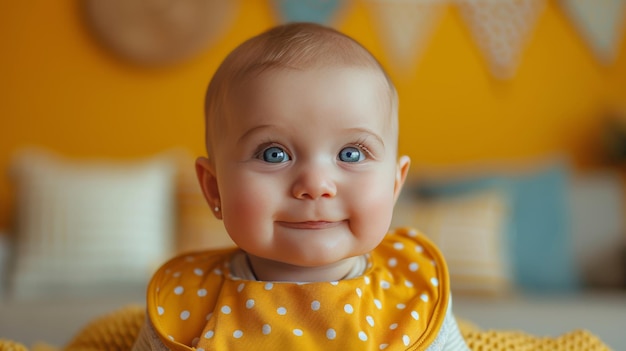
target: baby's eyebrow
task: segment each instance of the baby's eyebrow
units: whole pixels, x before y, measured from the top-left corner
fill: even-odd
[[[378,143],[379,143],[383,146],[385,146],[385,144],[383,138],[377,133],[370,129],[362,127],[355,127],[353,128],[348,128],[347,131],[362,134],[366,134],[376,139]]]
[[[243,141],[251,135],[255,133],[264,129],[271,129],[275,128],[275,126],[270,124],[261,124],[263,125],[258,125],[253,127],[249,129],[238,138],[238,142],[242,142]]]
[[[354,127],[350,128],[343,129],[346,133],[354,134],[358,134],[362,135],[364,134],[368,137],[373,137],[381,146],[385,146],[384,140],[379,134],[368,128],[364,127]],[[263,130],[270,129],[276,129],[280,127],[270,124],[261,124],[263,125],[258,125],[251,128],[246,131],[238,138],[238,143],[243,141],[252,135]]]

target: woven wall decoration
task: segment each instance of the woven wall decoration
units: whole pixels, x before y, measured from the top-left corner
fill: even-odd
[[[204,0],[166,1],[84,0],[82,4],[88,24],[103,43],[121,57],[138,64],[156,66],[175,63],[191,57],[207,47],[214,40],[223,34],[224,29],[231,24],[240,1]]]

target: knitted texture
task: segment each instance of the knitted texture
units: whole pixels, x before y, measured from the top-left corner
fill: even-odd
[[[590,333],[584,330],[577,330],[560,336],[555,338],[542,337],[538,337],[515,331],[468,331],[461,329],[463,335],[469,348],[473,351],[507,351],[511,350],[518,351],[607,351],[611,349],[602,343],[599,339]]]
[[[115,351],[130,350],[135,340],[144,321],[145,315],[145,308],[140,306],[128,306],[124,308],[95,320],[82,329],[76,336],[63,350],[68,351]]]
[[[573,331],[555,338],[547,337],[538,337],[515,331],[483,331],[471,323],[460,320],[459,325],[461,332],[469,347],[473,351],[607,351],[611,350],[594,335],[584,330]],[[145,308],[138,306],[128,306],[117,311],[97,319],[85,326],[67,346],[57,351],[115,351],[130,350],[145,318]],[[0,339],[0,351],[29,351],[26,347],[10,340]],[[32,350],[37,351],[37,347]]]
[[[0,351],[27,351],[28,349],[23,345],[19,343],[14,342],[10,340],[0,338]]]

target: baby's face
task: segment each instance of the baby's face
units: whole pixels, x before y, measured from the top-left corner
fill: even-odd
[[[350,257],[367,253],[379,244],[389,227],[396,195],[401,185],[396,157],[396,137],[391,123],[393,116],[387,85],[381,74],[371,69],[342,67],[301,70],[270,70],[253,79],[237,92],[215,146],[214,161],[222,215],[227,231],[237,245],[249,254],[278,263],[304,267],[316,267],[333,264]]]

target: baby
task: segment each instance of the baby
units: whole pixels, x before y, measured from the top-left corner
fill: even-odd
[[[206,96],[206,146],[208,157],[197,159],[196,170],[204,196],[238,248],[190,253],[174,258],[161,267],[150,282],[147,297],[148,318],[133,349],[140,350],[467,350],[451,311],[451,300],[446,264],[440,253],[424,236],[409,228],[388,232],[394,205],[409,170],[409,157],[397,157],[398,121],[398,100],[395,87],[376,59],[356,41],[334,30],[315,24],[295,23],[276,27],[241,44],[224,60],[211,81]]]

